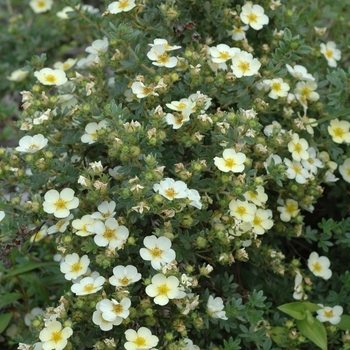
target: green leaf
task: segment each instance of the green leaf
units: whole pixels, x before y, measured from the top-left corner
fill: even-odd
[[[292,34],[289,28],[285,28],[283,32],[283,39],[287,41],[290,41],[292,38]]]
[[[314,343],[323,350],[327,350],[327,337],[326,330],[323,324],[318,320],[311,315],[310,311],[306,310],[306,318],[302,320],[296,320],[296,324],[300,332],[306,337]]]
[[[288,338],[288,331],[286,328],[280,327],[272,327],[269,333],[269,334],[274,342],[278,345],[280,346],[284,346],[287,342]]]
[[[306,315],[307,307],[301,302],[294,302],[292,303],[284,304],[278,307],[278,309],[294,318],[298,320],[301,320],[305,319]]]
[[[0,300],[0,309],[2,309],[6,306],[13,303],[14,301],[18,300],[21,296],[21,294],[19,293],[7,293],[9,294],[1,295]]]
[[[11,313],[7,313],[5,314],[1,314],[0,317],[0,334],[6,329],[12,318],[13,314]]]
[[[341,320],[337,325],[336,323],[336,327],[340,329],[345,331],[346,330],[350,330],[350,315],[343,315],[341,316]]]
[[[57,263],[51,263],[45,262],[47,263],[29,263],[25,265],[23,265],[1,276],[0,280],[3,280],[9,277],[11,277],[16,276],[29,271],[42,267],[57,265]]]

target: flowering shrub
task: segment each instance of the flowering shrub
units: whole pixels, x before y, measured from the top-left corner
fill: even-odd
[[[103,1],[97,9],[74,1],[31,0],[29,5],[35,16],[50,16],[67,30],[85,29],[75,38],[74,45],[84,48],[73,53],[62,45],[61,51],[34,56],[21,71],[9,74],[10,81],[28,80],[26,89],[22,91],[22,108],[17,125],[21,133],[17,147],[0,149],[2,185],[10,194],[0,198],[2,293],[0,327],[7,345],[23,349],[167,349],[328,349],[350,348],[350,276],[346,262],[350,245],[347,190],[350,177],[350,129],[348,49],[349,43],[344,21],[333,21],[340,9],[331,2],[317,12],[298,1],[233,2],[229,1]]]

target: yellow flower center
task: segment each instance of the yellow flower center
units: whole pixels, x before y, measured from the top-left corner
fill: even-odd
[[[29,149],[35,149],[39,148],[39,145],[35,144],[31,144],[28,148]]]
[[[182,102],[180,102],[179,104],[178,102],[177,108],[180,109],[184,109],[186,106],[186,104]]]
[[[258,216],[255,216],[253,222],[254,225],[256,226],[260,226],[263,220]]]
[[[257,195],[252,191],[248,191],[249,196],[253,199],[256,199],[257,197]]]
[[[124,277],[119,279],[118,278],[119,283],[125,286],[128,285],[130,280],[126,277]]]
[[[38,1],[37,4],[38,7],[45,7],[45,1]]]
[[[70,64],[68,63],[64,63],[62,67],[63,70],[68,70],[70,68]]]
[[[328,318],[330,318],[334,317],[334,314],[332,308],[331,310],[325,311],[324,312],[324,316]]]
[[[238,206],[237,208],[237,212],[239,215],[243,215],[247,213],[246,207],[244,206]]]
[[[230,54],[226,51],[222,51],[221,53],[220,51],[220,58],[226,60],[230,58]]]
[[[148,345],[147,344],[146,339],[142,337],[138,336],[135,340],[134,342],[135,344],[138,348],[144,346]]]
[[[245,61],[241,61],[238,66],[239,66],[239,67],[244,73],[248,71],[249,71],[250,67],[249,62]]]
[[[292,215],[295,211],[296,210],[296,206],[292,203],[288,204],[286,204],[286,208],[285,206],[287,212]]]
[[[159,285],[158,288],[158,294],[161,295],[166,295],[168,293],[170,289],[167,284],[164,283],[164,284]]]
[[[175,197],[177,193],[174,189],[175,188],[167,188],[169,189],[165,190],[165,195],[170,198],[174,198]]]
[[[57,209],[61,210],[59,209],[66,209],[66,201],[61,198],[59,198],[55,204],[57,208]]]
[[[119,314],[123,312],[123,309],[122,305],[118,304],[117,304],[113,306],[113,309],[114,313]]]
[[[94,285],[91,283],[92,284],[88,284],[84,286],[84,291],[89,293],[90,292],[94,290]]]
[[[52,337],[51,340],[52,341],[56,343],[56,344],[62,340],[62,337],[61,332],[55,331],[56,332],[52,332],[51,337]]]
[[[315,272],[320,272],[322,271],[322,267],[320,263],[318,262],[314,262],[312,266]]]
[[[56,81],[56,77],[54,75],[50,74],[49,74],[45,76],[45,80],[50,83],[55,83]]]
[[[344,133],[344,130],[342,128],[338,127],[336,128],[334,128],[333,131],[335,136],[339,137],[343,137]]]
[[[143,91],[142,91],[144,95],[148,95],[152,93],[153,92],[153,88],[149,87],[143,87]]]
[[[169,57],[165,51],[163,54],[158,56],[158,60],[156,60],[160,63],[164,64],[169,62]]]
[[[109,240],[113,238],[115,235],[115,231],[109,228],[106,228],[105,233],[104,231],[103,237],[104,237]]]
[[[325,54],[326,57],[328,58],[332,58],[333,56],[333,51],[332,51],[328,49],[326,49]]]
[[[61,229],[62,225],[63,226],[65,222],[64,220],[59,220],[61,221],[57,222],[56,226],[58,230]]]
[[[282,90],[281,85],[281,83],[277,82],[275,82],[271,84],[271,90],[275,91],[276,92],[280,92]]]
[[[120,0],[119,5],[120,8],[123,9],[127,8],[129,4],[129,1],[127,0]]]
[[[175,117],[175,123],[178,125],[182,125],[182,123],[185,117],[181,114]]]
[[[301,150],[302,152],[302,145],[300,143],[296,143],[295,146],[295,151],[299,153]]]
[[[236,163],[234,159],[232,158],[229,158],[225,159],[225,166],[229,167],[230,168],[231,168],[236,165]]]
[[[305,97],[308,97],[310,95],[311,89],[308,87],[307,86],[303,87],[300,91],[300,94]]]
[[[77,262],[72,265],[71,266],[71,272],[77,273],[78,272],[82,269],[82,267],[80,263],[81,262]]]
[[[251,12],[248,16],[248,20],[251,22],[256,22],[258,17],[257,16],[256,14],[252,13]]]
[[[153,258],[157,258],[161,256],[163,252],[163,250],[162,250],[157,247],[151,250],[151,254]]]

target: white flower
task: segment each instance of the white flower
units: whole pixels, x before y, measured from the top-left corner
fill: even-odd
[[[64,188],[60,193],[56,190],[50,190],[46,193],[44,197],[45,201],[43,203],[43,209],[46,213],[53,214],[58,218],[66,218],[70,214],[70,210],[78,207],[79,203],[79,199],[76,197],[74,197],[74,191],[69,188]]]
[[[104,299],[99,302],[99,309],[102,313],[102,315],[103,319],[109,322],[117,322],[121,323],[123,319],[126,319],[129,315],[130,312],[129,309],[131,305],[131,300],[128,298],[124,298],[119,302],[114,299],[108,300],[110,299]]]
[[[103,201],[98,207],[98,212],[94,212],[91,216],[94,220],[95,219],[105,220],[114,216],[115,216],[116,212],[114,211],[116,207],[116,203],[113,201],[109,202],[107,201]]]
[[[225,44],[220,44],[212,48],[211,46],[209,49],[209,54],[210,52],[212,62],[216,63],[218,64],[223,63],[230,59],[236,54],[241,51],[239,48],[232,48]]]
[[[298,134],[294,133],[293,136],[292,140],[287,144],[289,152],[293,155],[292,156],[293,160],[297,161],[301,161],[303,159],[305,160],[309,158],[308,148],[309,148],[308,142],[304,139],[300,139]]]
[[[57,12],[56,15],[58,17],[61,19],[67,19],[69,18],[68,13],[70,12],[74,12],[74,9],[72,7],[68,6],[67,6],[62,9],[62,10]]]
[[[323,256],[319,256],[317,252],[312,252],[309,257],[308,262],[307,260],[308,266],[308,267],[313,274],[318,277],[320,277],[326,280],[327,280],[332,276],[332,272],[329,268],[330,264],[330,260],[327,257]]]
[[[150,60],[155,61],[151,64],[161,67],[172,68],[176,66],[178,61],[177,57],[172,57],[168,55],[166,50],[164,46],[161,44],[159,45],[154,45],[151,49],[147,54],[147,56]]]
[[[323,43],[320,44],[320,52],[324,55],[327,60],[328,64],[328,66],[332,67],[336,67],[337,65],[337,61],[341,59],[341,51],[338,49],[336,49],[336,44],[332,41],[330,41],[325,44]]]
[[[307,69],[304,67],[300,65],[296,65],[293,67],[292,67],[288,64],[286,64],[286,67],[289,73],[294,77],[300,80],[306,80],[314,81],[315,79],[311,74],[307,73]]]
[[[318,168],[323,168],[323,164],[321,160],[316,157],[316,151],[313,147],[309,147],[308,150],[309,158],[305,160],[302,160],[301,162],[304,168],[308,170],[313,174],[317,174]]]
[[[178,45],[171,46],[166,39],[161,39],[157,38],[156,40],[155,38],[153,44],[150,44],[148,45],[152,47],[158,45],[163,45],[166,51],[171,51],[176,50],[181,48],[181,46],[176,46]]]
[[[164,118],[166,121],[168,125],[172,125],[175,130],[180,128],[183,124],[183,123],[188,121],[190,120],[189,116],[185,116],[185,115],[181,113],[176,113],[178,114],[174,115],[171,113],[167,113]]]
[[[294,200],[290,199],[288,199],[285,201],[281,199],[280,199],[276,202],[282,206],[277,207],[277,210],[281,213],[280,216],[281,220],[285,222],[289,222],[290,221],[292,217],[296,217],[298,214],[300,210],[298,207],[298,203]]]
[[[5,212],[4,211],[0,211],[0,222],[4,219],[5,215]]]
[[[35,13],[42,13],[51,10],[51,9],[53,5],[53,0],[31,0],[29,3],[30,6]]]
[[[61,69],[44,68],[39,71],[34,72],[34,76],[38,79],[38,81],[44,85],[55,85],[57,86],[65,84],[68,80],[66,76],[66,73]]]
[[[102,120],[97,124],[96,122],[88,123],[85,128],[85,134],[81,136],[81,141],[84,143],[92,144],[96,142],[98,137],[97,132],[99,130],[108,126],[108,124],[106,120]]]
[[[34,153],[40,150],[46,146],[48,142],[48,138],[47,140],[42,134],[38,134],[33,136],[27,136],[29,135],[22,137],[19,141],[19,146],[15,149],[20,152],[30,153]]]
[[[99,275],[95,278],[91,276],[85,277],[80,280],[72,285],[71,287],[71,291],[77,295],[86,295],[95,293],[100,290],[101,290],[105,281],[104,277]]]
[[[184,117],[189,117],[191,113],[195,110],[196,104],[196,102],[188,98],[183,98],[179,101],[172,101],[171,103],[167,103],[166,106],[171,109],[181,113]],[[189,120],[188,118],[186,121]]]
[[[114,275],[109,278],[109,283],[114,286],[119,287],[125,287],[140,280],[141,279],[141,275],[137,270],[135,266],[131,265],[127,265],[126,267],[120,265],[113,268],[113,274]]]
[[[67,339],[72,336],[73,333],[72,328],[68,327],[62,328],[62,324],[57,321],[50,322],[40,333],[38,338],[43,342],[42,347],[45,350],[61,350],[65,348],[68,342]]]
[[[175,251],[171,247],[171,242],[169,238],[163,236],[158,238],[155,236],[148,236],[144,238],[143,243],[146,248],[141,248],[139,252],[142,259],[151,262],[152,267],[157,270],[161,269],[162,265],[169,263],[176,259]]]
[[[350,158],[348,158],[344,160],[343,164],[339,166],[339,171],[343,178],[346,182],[350,183]]]
[[[258,235],[262,235],[263,234],[273,226],[272,213],[272,211],[268,209],[266,210],[258,208],[255,213],[254,216],[253,220],[250,222],[252,226],[252,232]]]
[[[318,304],[322,309],[316,311],[318,315],[316,317],[319,321],[324,322],[328,322],[334,325],[338,324],[341,320],[341,316],[343,313],[343,307],[339,306],[339,305],[332,307],[325,306],[321,304]]]
[[[65,71],[69,69],[74,66],[74,65],[77,61],[77,59],[69,58],[64,62],[61,62],[59,61],[54,64],[54,68],[63,70]]]
[[[228,34],[231,35],[232,39],[236,41],[238,41],[246,39],[246,33],[244,33],[248,30],[249,26],[249,25],[244,26],[240,27],[237,27],[233,25],[233,29],[230,31],[228,31]]]
[[[113,218],[109,218],[104,222],[100,221],[96,221],[93,225],[92,231],[97,234],[93,237],[95,242],[98,246],[107,246],[107,245],[111,248],[116,248],[121,249],[129,235],[129,230],[124,226],[119,226],[118,221]]]
[[[73,214],[71,214],[65,218],[60,220],[54,225],[48,228],[47,233],[48,235],[53,234],[57,232],[59,232],[64,233],[67,228],[69,224],[71,219],[74,217]]]
[[[10,81],[19,82],[25,79],[27,76],[29,72],[30,71],[25,71],[20,69],[16,69],[18,70],[13,71],[10,76],[5,77]]]
[[[290,87],[287,83],[283,82],[283,78],[275,78],[271,80],[267,79],[262,81],[264,82],[263,83],[269,86],[270,90],[271,90],[268,96],[273,99],[278,99],[278,97],[286,97],[290,88]]]
[[[242,11],[240,15],[240,18],[244,24],[246,24],[250,25],[253,29],[258,30],[262,29],[263,25],[267,25],[269,22],[269,18],[264,14],[264,10],[260,5],[256,5],[246,4],[242,7]]]
[[[155,90],[154,86],[151,85],[147,87],[141,82],[134,82],[131,87],[133,94],[135,94],[137,98],[144,98],[150,95],[158,96],[159,94],[155,92]]]
[[[197,208],[197,209],[201,209],[202,208],[202,204],[200,201],[201,198],[199,193],[197,190],[193,189],[188,189],[188,194],[187,199],[191,202],[188,204]]]
[[[81,258],[77,253],[72,253],[74,254],[67,254],[63,261],[61,262],[60,267],[61,272],[65,274],[65,279],[70,280],[75,279],[84,274],[85,274],[88,269],[89,264],[90,260],[87,255],[83,255]]]
[[[285,173],[288,179],[295,179],[296,183],[302,184],[306,183],[308,178],[310,177],[310,174],[307,169],[303,168],[302,164],[299,162],[294,160],[292,161],[286,158],[285,157],[284,162],[288,168],[287,169]]]
[[[101,55],[108,51],[109,44],[107,36],[102,39],[99,39],[94,41],[91,45],[92,46],[89,46],[84,50],[90,54],[95,55]]]
[[[117,14],[117,13],[130,11],[132,9],[136,6],[135,1],[136,0],[119,0],[121,1],[116,1],[111,3],[108,7],[109,12],[113,14]]]
[[[33,124],[36,125],[42,124],[45,121],[49,120],[50,112],[51,114],[51,109],[47,109],[44,113],[39,112],[35,112],[34,114],[35,118],[33,120]],[[35,117],[38,115],[39,115],[39,117]]]
[[[157,192],[163,196],[170,200],[181,198],[186,198],[188,194],[188,189],[186,184],[182,181],[175,181],[174,179],[170,178],[166,178],[163,180],[159,182],[161,183],[157,184],[154,184],[153,189],[156,193]]]
[[[159,340],[157,336],[153,335],[149,329],[145,327],[141,327],[136,331],[132,329],[129,329],[124,332],[126,337],[127,341],[124,345],[125,349],[129,350],[151,349],[158,345]]]
[[[237,152],[233,149],[225,149],[223,152],[223,158],[217,157],[214,158],[214,163],[218,168],[220,171],[227,172],[231,172],[229,171],[236,173],[241,172],[245,169],[244,163],[246,159],[246,155],[240,152],[236,153]]]
[[[214,297],[210,295],[208,299],[207,306],[207,311],[210,316],[214,318],[218,318],[223,320],[227,320],[226,313],[227,312],[223,311],[224,307],[222,298],[218,297],[217,296],[214,300]]]
[[[152,279],[152,283],[147,286],[145,290],[148,296],[154,297],[154,303],[162,306],[166,305],[169,301],[169,299],[179,299],[183,298],[186,294],[179,289],[179,280],[174,276],[167,277],[162,274],[156,274]]]
[[[249,223],[253,221],[255,213],[257,209],[255,205],[246,201],[234,200],[234,199],[229,202],[230,215],[244,222],[249,222]]]
[[[294,92],[295,96],[304,108],[304,114],[306,114],[306,110],[308,106],[308,101],[312,101],[314,102],[318,100],[319,98],[319,94],[315,91],[317,88],[317,83],[313,81],[301,81],[296,84],[296,89],[295,87]]]
[[[296,273],[294,284],[294,289],[293,298],[297,300],[302,300],[300,299],[306,300],[307,298],[307,297],[304,291],[302,283],[303,279],[302,275],[298,272]]]
[[[102,313],[102,312],[100,309],[101,301],[96,304],[96,311],[94,311],[92,319],[93,323],[99,326],[101,330],[106,331],[108,331],[112,329],[114,325],[120,325],[123,319],[120,317],[116,317],[113,321],[109,321],[103,318]]]
[[[30,312],[25,315],[24,320],[25,323],[29,328],[31,325],[32,320],[36,317],[36,316],[45,314],[45,311],[42,309],[38,307],[34,307]]]
[[[328,127],[328,132],[332,138],[332,140],[336,143],[340,144],[341,143],[350,143],[350,130],[349,132],[350,126],[350,122],[343,120],[341,121],[337,118],[330,121],[330,125]]]
[[[263,186],[261,185],[257,186],[255,193],[254,191],[248,191],[244,193],[244,197],[249,201],[253,203],[258,206],[263,206],[266,202],[268,198],[268,197]]]
[[[232,58],[232,63],[231,68],[233,72],[233,73],[237,78],[241,78],[243,76],[251,76],[257,74],[261,66],[261,64],[258,59],[254,58],[253,58],[252,54],[249,53],[245,51],[242,51],[238,53]]]

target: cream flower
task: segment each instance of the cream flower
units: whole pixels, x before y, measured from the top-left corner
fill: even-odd
[[[5,215],[6,215],[4,211],[0,211],[0,222],[4,219]]]
[[[20,152],[30,153],[34,153],[40,150],[46,146],[48,142],[48,138],[47,140],[42,134],[38,134],[33,136],[27,136],[29,135],[22,137],[19,141],[19,146],[15,149]]]
[[[124,319],[120,317],[116,317],[113,321],[109,321],[103,318],[102,314],[103,314],[101,310],[100,309],[101,301],[99,301],[96,305],[96,311],[94,311],[92,319],[93,323],[99,326],[101,330],[106,331],[108,331],[112,329],[114,325],[120,325],[123,320]]]
[[[171,113],[167,113],[164,118],[166,121],[168,125],[172,125],[175,130],[180,128],[181,126],[182,128],[183,123],[188,121],[190,120],[189,116],[185,116],[184,114],[180,113],[176,113],[176,115],[175,115]]]
[[[179,289],[179,280],[174,276],[167,277],[162,274],[156,274],[152,279],[152,283],[147,286],[145,290],[148,296],[154,297],[154,303],[162,306],[166,305],[169,301],[169,299],[179,299],[183,298],[186,294]]]
[[[315,79],[311,74],[307,73],[307,69],[304,67],[300,65],[296,65],[293,67],[292,67],[288,64],[286,64],[286,67],[289,73],[294,77],[300,80],[303,80],[308,81],[306,80],[314,81]]]
[[[111,3],[108,7],[109,12],[113,14],[116,14],[122,12],[127,12],[134,8],[136,6],[135,1],[136,0],[119,0],[121,1],[116,1]]]
[[[166,106],[170,109],[179,112],[185,117],[189,117],[191,113],[195,110],[196,106],[196,102],[188,98],[183,98],[179,101],[172,101],[171,103],[167,103]]]
[[[13,71],[10,76],[5,77],[10,81],[19,82],[25,79],[27,76],[29,72],[30,71],[25,71],[20,69],[16,69],[18,70]]]
[[[294,289],[293,298],[297,300],[302,300],[300,299],[306,300],[307,298],[306,293],[305,295],[304,289],[302,283],[303,279],[302,275],[298,272],[297,271],[294,282]]]
[[[298,214],[300,210],[298,207],[298,203],[294,200],[290,199],[288,199],[285,201],[281,199],[280,199],[276,202],[282,206],[277,207],[277,210],[281,213],[280,216],[281,220],[285,222],[289,222],[290,221],[292,217],[296,217]]]
[[[246,4],[242,7],[242,11],[240,15],[240,18],[244,24],[246,24],[250,25],[253,29],[258,30],[262,29],[263,25],[267,25],[269,23],[269,19],[264,13],[264,9],[260,5],[256,5]]]
[[[263,206],[266,202],[268,198],[268,197],[263,186],[261,185],[257,186],[255,193],[254,191],[248,191],[244,193],[244,197],[249,201],[253,203],[258,206]]]
[[[233,149],[225,149],[223,152],[223,158],[217,157],[214,158],[214,163],[218,168],[220,171],[227,172],[231,172],[229,171],[236,173],[241,172],[245,169],[244,163],[246,159],[246,155],[240,152],[236,153],[237,152]]]
[[[237,78],[241,78],[243,76],[251,76],[257,74],[261,66],[261,64],[258,59],[254,58],[253,58],[252,54],[249,53],[245,51],[240,51],[242,52],[236,53],[232,59],[232,63],[231,68],[233,73]]]
[[[341,121],[337,118],[330,121],[330,124],[327,129],[334,142],[339,144],[342,143],[350,143],[350,130],[349,132],[350,126],[350,122],[343,120]]]
[[[233,58],[233,56],[241,51],[239,48],[232,48],[225,44],[220,44],[214,47],[210,47],[209,52],[210,53],[212,62],[216,63],[218,64],[223,63]]]
[[[145,327],[141,327],[136,331],[132,329],[129,329],[125,331],[125,336],[127,340],[127,341],[124,345],[125,349],[128,350],[151,349],[158,345],[159,340],[157,336],[153,335],[149,329]]]
[[[339,166],[339,171],[343,178],[346,182],[350,183],[350,158],[347,158],[343,163],[343,164]]]
[[[61,19],[67,19],[69,18],[68,13],[69,12],[74,12],[74,9],[72,7],[68,6],[67,6],[62,9],[62,10],[57,12],[56,15],[58,17]]]
[[[154,45],[151,49],[147,54],[148,58],[153,61],[152,64],[156,66],[170,68],[172,68],[176,66],[178,62],[178,60],[176,57],[172,57],[168,55],[166,50],[164,46],[160,44],[161,45]]]
[[[263,84],[264,84],[270,87],[270,92],[268,96],[273,99],[278,99],[278,97],[286,97],[290,88],[290,87],[287,83],[283,82],[283,78],[275,78],[271,80],[267,79],[263,80]]]
[[[223,320],[227,320],[226,313],[224,310],[223,312],[224,306],[222,298],[218,297],[217,296],[214,300],[214,297],[210,295],[208,299],[207,306],[207,311],[210,316],[214,318],[218,318]]]
[[[144,98],[150,95],[158,96],[159,94],[155,92],[155,87],[152,85],[146,86],[141,82],[134,82],[131,87],[132,92],[136,95],[137,98]]]
[[[246,201],[234,200],[234,199],[229,202],[230,215],[244,222],[249,222],[250,224],[253,220],[257,209],[255,205]]]
[[[105,201],[98,205],[98,212],[95,212],[90,216],[94,219],[106,220],[107,219],[115,216],[116,212],[114,211],[116,207],[116,203],[113,201],[107,202],[109,201]]]
[[[68,327],[62,329],[62,325],[59,321],[54,321],[50,323],[40,332],[39,337],[42,342],[43,342],[42,347],[45,350],[63,350],[66,346],[68,342],[68,338],[72,336],[73,333],[72,328]]]
[[[68,80],[66,76],[66,73],[61,69],[44,68],[39,71],[34,72],[34,76],[38,79],[38,81],[44,85],[54,85],[59,86],[65,84]]]
[[[81,136],[81,141],[84,143],[92,144],[96,142],[98,137],[97,133],[98,131],[99,130],[107,127],[108,125],[107,121],[106,120],[102,120],[97,124],[96,122],[88,123],[85,128],[85,134]]]
[[[332,307],[325,306],[321,304],[317,304],[323,309],[317,310],[316,309],[317,314],[316,318],[321,322],[328,322],[334,325],[338,324],[341,320],[341,316],[343,313],[343,307],[339,306],[339,305]]]
[[[48,235],[53,234],[57,232],[59,232],[64,233],[67,228],[70,222],[74,216],[71,214],[65,218],[60,220],[54,225],[48,228],[47,233]]]
[[[90,260],[87,255],[83,255],[81,258],[77,253],[72,253],[74,254],[68,254],[60,264],[60,268],[61,272],[65,274],[65,279],[70,280],[75,279],[81,276],[87,272],[90,261]]]
[[[106,246],[113,248],[121,249],[129,235],[129,230],[124,226],[119,226],[118,221],[113,218],[109,218],[104,222],[100,221],[96,221],[92,226],[92,230],[95,234],[94,239],[95,243],[99,246],[105,247]]]
[[[188,194],[188,189],[186,184],[182,181],[175,181],[174,179],[170,178],[166,178],[163,180],[158,184],[154,184],[153,189],[156,193],[157,192],[168,199],[169,200],[177,199],[182,198],[186,198]]]
[[[131,265],[127,265],[126,267],[120,265],[113,268],[113,274],[114,275],[109,278],[109,283],[114,286],[119,287],[125,287],[140,280],[141,279],[141,275],[137,270],[135,266]]]
[[[74,191],[69,188],[64,188],[60,193],[56,190],[50,190],[46,193],[44,197],[45,201],[43,203],[43,209],[46,213],[53,214],[58,218],[66,218],[70,214],[70,210],[78,207],[79,203],[79,199],[76,197],[74,197]]]
[[[292,156],[293,160],[298,161],[305,160],[309,158],[308,148],[309,148],[308,142],[304,139],[300,139],[298,134],[294,133],[293,136],[292,140],[288,143],[288,149]]]
[[[53,0],[31,0],[29,3],[30,6],[35,13],[43,13],[48,11],[51,10],[51,9],[53,5]]]
[[[272,227],[274,223],[272,219],[272,211],[268,209],[266,210],[258,208],[255,213],[253,220],[250,222],[252,226],[252,232],[258,235],[262,235],[263,234]]]
[[[312,252],[309,257],[308,262],[307,260],[308,266],[308,267],[313,274],[318,277],[320,277],[326,280],[327,280],[332,276],[332,272],[329,268],[330,264],[330,261],[327,257],[323,256],[320,257],[317,252]]]
[[[316,151],[313,147],[311,147],[307,150],[309,155],[308,159],[300,161],[305,169],[309,171],[313,174],[317,174],[318,170],[318,168],[323,168],[323,164],[321,160],[317,158]]]
[[[86,295],[95,293],[100,290],[101,290],[105,281],[105,279],[103,276],[99,276],[99,273],[95,278],[92,276],[85,277],[80,280],[72,285],[71,287],[71,291],[77,295]]]
[[[144,238],[143,243],[146,248],[141,248],[139,252],[142,259],[151,262],[152,267],[157,270],[161,269],[162,265],[169,263],[176,259],[175,251],[171,247],[171,242],[169,238],[163,236],[158,238],[155,236],[148,236]]]
[[[124,318],[125,319],[128,317],[130,312],[129,309],[131,305],[131,300],[128,298],[124,298],[119,302],[114,299],[108,300],[110,299],[104,299],[99,302],[99,309],[102,313],[102,315],[103,319],[109,322],[113,322],[119,320],[120,320],[120,324]]]
[[[338,49],[336,49],[336,44],[332,41],[330,41],[325,44],[323,43],[320,44],[320,52],[324,55],[327,60],[328,64],[328,66],[332,67],[336,67],[337,65],[337,61],[341,59],[341,51]]]
[[[161,39],[157,38],[156,40],[155,38],[153,44],[150,44],[148,45],[152,47],[158,45],[163,45],[166,51],[171,51],[176,50],[181,48],[181,46],[173,45],[175,46],[170,45],[166,39]]]
[[[102,39],[98,39],[94,41],[91,45],[92,46],[89,46],[84,50],[90,54],[100,56],[98,55],[102,55],[107,52],[109,45],[108,39],[109,38],[105,37]]]
[[[231,34],[231,38],[236,41],[238,41],[246,39],[246,33],[244,33],[248,30],[249,26],[249,25],[238,27],[237,27],[233,25],[233,29],[229,31],[227,31],[230,36]]]
[[[70,58],[65,61],[66,62],[61,62],[59,61],[54,64],[54,68],[63,70],[64,71],[68,70],[72,67],[74,66],[74,65],[77,61],[77,59]]]

